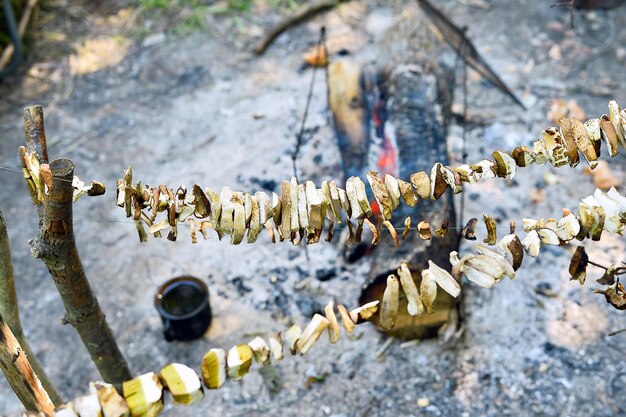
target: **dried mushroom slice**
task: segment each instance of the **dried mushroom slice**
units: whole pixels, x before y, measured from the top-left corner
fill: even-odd
[[[594,290],[594,292],[604,294],[607,302],[617,309],[620,310],[626,310],[626,291],[623,285],[618,280],[614,284],[610,286],[604,291],[600,290]]]
[[[355,327],[355,323],[351,319],[350,315],[345,306],[344,306],[340,304],[337,307],[339,312],[341,316],[342,324],[347,333],[350,334],[354,331]]]
[[[397,279],[394,275],[390,275],[387,277],[386,286],[383,295],[382,302],[380,308],[380,315],[379,322],[381,327],[385,329],[392,329],[395,325],[398,316],[399,304],[399,283]]]
[[[555,167],[563,166],[570,163],[570,157],[561,133],[557,128],[553,127],[544,130],[542,133],[542,138],[547,152],[549,156],[550,163]]]
[[[444,180],[450,187],[454,194],[457,194],[463,191],[463,185],[462,180],[460,174],[451,167],[445,166],[441,166],[441,172],[444,178]]]
[[[413,279],[411,272],[406,263],[401,263],[401,264],[397,271],[402,288],[407,298],[408,305],[407,307],[408,313],[412,316],[417,316],[422,314],[424,310],[423,304],[417,288]]]
[[[97,395],[94,393],[89,395],[79,397],[74,400],[73,404],[75,409],[81,417],[102,417],[102,411]]]
[[[206,187],[204,191],[210,205],[211,211],[208,219],[212,225],[219,225],[219,221],[222,209],[221,201],[219,196],[212,190]]]
[[[488,236],[482,241],[490,245],[495,245],[497,241],[497,227],[495,219],[494,219],[489,216],[484,214],[483,217],[485,225],[487,230]]]
[[[265,366],[270,364],[270,348],[263,338],[257,336],[247,344],[252,350],[255,361],[261,365]]]
[[[411,217],[407,217],[404,222],[404,228],[401,239],[404,240],[407,238],[410,232],[411,228]]]
[[[130,414],[130,410],[124,399],[117,391],[113,385],[102,382],[93,382],[89,384],[91,393],[96,393],[102,412],[102,417],[128,417]]]
[[[338,224],[342,223],[342,206],[341,194],[338,189],[335,181],[331,181],[329,184],[329,195],[330,193],[329,203],[332,213]]]
[[[563,118],[559,120],[560,128],[560,132],[568,155],[569,161],[570,166],[574,167],[578,165],[580,161],[578,153],[578,149],[575,140],[575,135],[573,130],[573,126],[571,121],[573,119]]]
[[[283,359],[284,355],[282,336],[280,331],[269,336],[268,340],[270,349],[271,355],[273,359],[272,362],[275,363]]]
[[[289,236],[289,235],[293,236],[300,228],[299,218],[298,189],[298,185],[295,177],[291,177],[289,192],[290,206],[290,234],[282,234],[286,240]],[[283,233],[286,231],[283,227]]]
[[[364,214],[368,217],[372,216],[372,212],[371,207],[369,201],[367,197],[365,185],[361,179],[355,176],[353,181],[357,195],[358,201]]]
[[[228,376],[234,381],[240,380],[244,375],[248,373],[252,363],[253,351],[247,344],[241,344],[233,347],[229,350],[227,357]]]
[[[445,219],[439,229],[435,230],[435,233],[438,237],[443,238],[447,234],[449,226],[449,219]]]
[[[350,177],[346,182],[346,192],[352,214],[350,218],[354,219],[358,219],[364,217],[364,212],[359,201],[359,197],[357,191],[357,185],[356,183],[357,177]]]
[[[570,119],[570,123],[572,135],[578,149],[592,169],[596,167],[598,163],[597,161],[598,155],[595,149],[595,144],[589,135],[583,123],[576,119]]]
[[[284,334],[284,339],[289,350],[293,356],[296,352],[296,346],[298,341],[302,335],[302,330],[297,324],[293,324]]]
[[[429,269],[422,270],[422,278],[420,286],[420,294],[424,305],[427,312],[431,315],[434,311],[434,305],[436,300],[437,292],[437,284],[435,279],[432,273]]]
[[[609,152],[610,157],[613,157],[619,153],[618,143],[619,141],[616,130],[607,115],[603,115],[600,119],[600,123],[601,135],[602,139],[605,143]]]
[[[194,203],[194,214],[197,218],[202,219],[209,217],[211,211],[211,207],[210,202],[206,195],[200,186],[194,183],[193,187]]]
[[[622,128],[620,113],[619,107],[616,101],[612,100],[608,103],[609,115],[609,119],[614,128],[617,135],[618,141],[621,143],[622,147],[626,148],[626,137]]]
[[[309,216],[307,196],[304,185],[302,184],[298,184],[297,187],[298,205],[297,203],[298,215],[299,228],[310,230]],[[315,193],[317,196],[317,191]]]
[[[593,240],[596,241],[600,240],[604,227],[606,216],[604,209],[596,200],[592,195],[583,199],[579,204],[579,210],[580,224],[587,232],[587,236]]]
[[[391,236],[394,242],[394,246],[397,248],[400,245],[397,233],[393,225],[387,220],[386,219],[383,223],[386,228],[388,229]]]
[[[272,195],[271,207],[272,211],[272,215],[270,216],[273,220],[276,227],[280,227],[282,219],[282,198],[273,192]],[[281,185],[281,192],[282,190],[282,183]]]
[[[328,328],[329,343],[334,344],[338,342],[340,337],[339,325],[334,309],[334,302],[330,301],[325,307],[324,312],[325,312],[325,316],[329,323]]]
[[[432,235],[429,222],[427,221],[422,221],[418,224],[417,229],[418,233],[418,237],[423,240],[430,240],[432,237]]]
[[[495,178],[496,176],[496,170],[495,163],[490,160],[483,160],[478,163],[470,165],[472,171],[470,175],[471,178],[470,183]]]
[[[540,251],[541,243],[539,236],[536,230],[531,230],[533,231],[528,232],[527,236],[521,241],[522,245],[528,254],[534,257],[538,256]]]
[[[466,240],[476,240],[475,231],[476,225],[479,219],[475,218],[471,218],[467,223],[465,227],[462,232],[463,236]]]
[[[363,220],[370,230],[372,232],[373,236],[371,243],[372,245],[376,245],[379,243],[380,237],[377,227],[376,227],[369,219],[365,218]]]
[[[525,146],[517,146],[513,151],[511,155],[515,161],[518,167],[525,167],[529,166],[535,162],[535,159],[530,149]]]
[[[596,155],[600,156],[601,151],[601,147],[602,137],[600,126],[600,121],[597,117],[593,119],[590,119],[584,122],[584,126],[587,132],[587,133],[593,144]]]
[[[379,305],[379,301],[377,300],[365,304],[350,311],[349,315],[351,320],[355,323],[358,324],[368,320],[378,311]]]
[[[400,193],[405,203],[406,204],[411,207],[415,207],[418,202],[418,197],[416,194],[415,190],[411,184],[405,181],[399,179],[397,180],[400,192]]]
[[[442,171],[443,165],[440,163],[436,163],[433,167],[431,171],[430,181],[431,187],[430,193],[432,199],[439,199],[445,192],[448,187],[448,183],[446,182]]]
[[[508,153],[501,151],[494,151],[492,155],[496,164],[496,175],[502,178],[511,179],[516,175],[517,166],[515,161]]]
[[[346,218],[352,218],[352,213],[350,203],[347,196],[347,192],[345,190],[338,188],[338,191],[340,199],[342,209],[346,212]]]
[[[392,209],[395,210],[399,206],[400,202],[400,197],[401,195],[399,187],[399,183],[397,179],[391,175],[385,174],[383,179],[386,187],[388,191],[392,206]]]
[[[249,225],[247,243],[254,243],[257,239],[258,236],[263,229],[263,224],[260,217],[260,209],[258,199],[256,194],[250,198],[250,220]]]
[[[462,182],[469,183],[473,183],[475,182],[475,178],[472,174],[472,170],[468,164],[463,164],[459,166],[452,169],[460,176]]]
[[[279,226],[280,233],[283,238],[289,238],[291,234],[291,221],[292,217],[291,212],[292,212],[291,203],[291,185],[289,181],[283,180],[281,183],[281,196],[280,203],[281,207],[280,222],[280,227],[277,223],[277,227]]]
[[[329,321],[323,316],[319,314],[315,314],[312,318],[311,322],[306,326],[296,344],[296,350],[302,355],[306,354],[319,338],[324,331],[329,325]]]
[[[157,374],[153,372],[149,372],[133,379],[122,383],[122,387],[123,395],[129,408],[133,416],[157,416],[163,408],[163,386]]]
[[[411,174],[410,179],[411,183],[415,188],[418,196],[424,199],[429,199],[431,195],[431,191],[430,176],[425,172],[421,171],[416,173]]]
[[[163,368],[160,372],[160,378],[164,385],[171,392],[175,404],[183,404],[190,405],[202,399],[204,395],[199,377],[194,370],[185,365],[177,363],[173,363]]]
[[[369,171],[366,176],[372,190],[374,196],[380,208],[381,212],[383,216],[386,220],[391,220],[394,208],[392,202],[389,192],[384,182],[378,177],[378,173],[374,171]]]
[[[312,181],[307,181],[305,184],[305,191],[306,195],[305,197],[308,213],[308,221],[310,230],[306,232],[309,234],[317,230],[323,229],[325,213],[322,213],[322,201],[317,189]]]
[[[499,247],[507,253],[507,257],[510,261],[512,265],[514,272],[518,270],[522,263],[524,250],[522,244],[517,235],[512,233],[503,237],[498,244]]]
[[[234,206],[233,213],[233,232],[231,236],[231,244],[236,245],[242,242],[246,232],[246,216],[244,204],[244,196],[242,192],[232,192],[232,202]]]
[[[216,225],[216,229],[219,228],[221,232],[229,235],[233,233],[234,225],[234,202],[232,201],[233,193],[229,187],[223,187],[220,194],[220,200],[222,209],[219,221],[219,224]]]
[[[533,145],[532,154],[535,161],[537,165],[543,165],[550,161],[550,155],[547,150],[544,141],[540,139],[534,142]]]
[[[209,350],[204,356],[202,360],[201,371],[202,369],[202,376],[204,384],[208,389],[217,389],[221,387],[226,380],[227,372],[227,359],[226,350],[215,348]]]
[[[583,246],[578,246],[571,259],[568,271],[569,271],[572,280],[578,280],[581,285],[583,285],[585,281],[586,277],[586,271],[588,263],[588,256]]]

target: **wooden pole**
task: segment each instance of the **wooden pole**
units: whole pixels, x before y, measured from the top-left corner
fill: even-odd
[[[54,416],[54,405],[35,374],[27,357],[19,343],[11,331],[8,325],[0,314],[0,366],[8,382],[28,412],[41,412],[46,416]]]
[[[37,203],[40,220],[39,236],[31,241],[31,252],[34,257],[42,259],[51,274],[63,301],[66,311],[64,322],[72,325],[80,336],[104,381],[120,387],[123,381],[133,379],[129,368],[106,321],[105,316],[90,286],[80,260],[73,233],[72,201],[73,191],[72,182],[75,165],[69,159],[61,158],[50,162],[50,170],[52,174],[52,187],[43,197],[43,202]],[[24,110],[26,148],[31,152],[36,152],[42,164],[47,164],[48,160],[42,106],[31,106]]]
[[[64,402],[47,375],[27,341],[22,328],[18,307],[18,301],[15,286],[14,275],[8,236],[4,219],[0,211],[0,313],[3,317],[29,359],[32,367],[39,379],[55,405],[60,405]]]

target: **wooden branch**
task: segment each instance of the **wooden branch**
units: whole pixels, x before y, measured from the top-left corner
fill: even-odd
[[[46,138],[44,124],[43,110],[41,105],[32,106],[26,107],[23,112],[24,116],[25,136],[26,150],[30,152],[36,152],[39,160],[40,164],[48,164],[49,158],[48,158]]]
[[[19,23],[18,24],[18,32],[20,39],[23,37],[27,26],[30,20],[33,11],[38,1],[36,0],[29,0],[25,8]],[[15,50],[15,45],[11,44],[5,48],[0,57],[0,69],[5,67],[5,66],[9,61]]]
[[[0,213],[0,315],[4,316],[6,322],[26,354],[30,361],[32,368],[55,405],[63,404],[63,400],[48,377],[39,361],[27,342],[22,327],[19,314],[17,296],[15,287],[14,276],[11,258],[11,254],[5,222],[1,212]]]
[[[335,7],[346,0],[319,0],[311,3],[306,3],[295,11],[294,13],[284,18],[276,25],[268,30],[264,35],[257,43],[254,47],[253,50],[256,55],[262,55],[278,36],[293,26],[297,25],[307,20],[324,11]]]
[[[54,406],[33,370],[24,351],[16,338],[11,331],[8,325],[0,314],[0,366],[8,382],[28,412],[42,412],[46,416],[54,416]]]
[[[132,378],[127,364],[119,349],[98,302],[91,289],[78,254],[73,233],[72,204],[73,187],[71,183],[75,166],[70,160],[62,158],[53,161],[50,165],[53,178],[51,193],[45,195],[43,205],[43,215],[40,221],[39,236],[30,242],[33,256],[42,259],[51,274],[64,303],[66,311],[65,321],[76,329],[105,382],[118,385],[124,381]]]

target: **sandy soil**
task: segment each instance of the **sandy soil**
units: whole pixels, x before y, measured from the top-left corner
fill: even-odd
[[[28,75],[15,77],[0,85],[0,166],[17,168],[16,149],[22,142],[22,107],[32,103],[44,104],[50,155],[71,157],[82,180],[98,179],[111,186],[130,163],[136,177],[150,184],[201,184],[217,189],[226,184],[234,189],[273,191],[281,180],[291,175],[291,156],[311,73],[301,69],[301,52],[316,42],[319,25],[328,25],[329,42],[348,47],[361,62],[380,64],[379,42],[388,26],[424,24],[413,2],[352,2],[287,33],[260,59],[249,54],[249,43],[272,13],[251,16],[245,31],[236,28],[231,17],[209,18],[211,30],[182,37],[164,37],[155,32],[143,41],[120,43],[113,53],[108,39],[125,25],[123,15],[88,17],[107,24],[84,30],[81,40],[92,40],[96,56],[80,55],[91,62],[74,63],[66,56],[32,63]],[[375,354],[387,338],[367,325],[332,347],[322,340],[305,358],[287,358],[274,367],[254,370],[239,383],[228,383],[193,407],[166,407],[165,416],[225,415],[318,416],[609,416],[626,415],[623,399],[626,376],[624,333],[609,338],[608,333],[626,327],[623,315],[590,291],[598,287],[591,278],[584,287],[568,281],[569,248],[547,248],[540,258],[526,260],[515,281],[505,281],[490,291],[467,285],[465,335],[451,346],[432,339],[407,348],[395,341],[380,358]],[[102,197],[82,200],[75,205],[75,231],[86,271],[134,373],[140,374],[176,361],[196,367],[206,350],[248,341],[253,333],[269,334],[294,321],[301,324],[331,298],[354,306],[368,268],[367,262],[346,266],[332,243],[307,248],[264,242],[234,247],[214,239],[193,245],[184,237],[174,244],[162,239],[139,245],[134,227],[114,204],[114,189]],[[469,161],[480,160],[494,151],[529,143],[548,123],[546,114],[551,98],[573,99],[590,117],[604,114],[609,97],[625,102],[626,85],[622,81],[626,39],[624,11],[575,13],[575,30],[569,29],[569,14],[546,1],[437,1],[461,25],[466,25],[479,50],[530,107],[525,112],[470,72],[469,92],[470,118]],[[98,375],[73,329],[60,323],[64,308],[42,263],[30,257],[28,239],[36,235],[36,215],[18,172],[1,171],[0,208],[7,219],[25,331],[46,369],[67,399],[81,395]],[[465,218],[478,217],[484,212],[503,220],[557,216],[562,206],[575,209],[579,199],[593,192],[593,182],[579,168],[554,170],[546,166],[525,169],[510,183],[496,181],[468,187]],[[166,343],[152,300],[156,287],[168,278],[188,273],[208,280],[215,323],[202,340],[192,343]],[[299,176],[317,181],[340,177],[339,156],[325,106],[325,86],[315,85],[306,141],[298,160]],[[605,264],[624,259],[625,239],[607,236],[600,242],[587,245],[591,258]],[[17,416],[22,408],[3,379],[0,383],[0,415]],[[449,148],[458,162],[461,151],[461,126],[450,127]],[[617,177],[624,178],[624,158],[615,158],[610,165]],[[543,189],[546,197],[535,205],[528,201],[537,188]],[[537,286],[553,290],[557,296],[547,298],[534,291]],[[315,278],[331,270],[336,277],[326,282]],[[306,386],[308,377],[321,377],[322,382]],[[546,172],[557,175],[558,183],[545,180]],[[488,9],[471,5],[492,3]]]

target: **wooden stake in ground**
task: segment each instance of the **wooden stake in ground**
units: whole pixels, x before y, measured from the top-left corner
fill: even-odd
[[[29,359],[31,366],[55,405],[61,405],[63,401],[27,342],[22,327],[19,314],[10,249],[6,227],[2,213],[0,211],[0,315],[4,316],[6,322]]]
[[[2,316],[0,314],[0,368],[4,374],[8,382],[28,412],[43,412],[45,416],[54,416],[54,405],[35,374],[31,366],[25,353]]]
[[[69,323],[76,329],[104,381],[118,386],[124,381],[132,378],[129,368],[106,321],[103,313],[86,277],[78,252],[73,233],[72,201],[73,191],[72,182],[74,170],[74,163],[67,159],[61,158],[50,162],[50,169],[53,178],[51,190],[43,195],[43,202],[37,203],[40,217],[40,225],[39,236],[30,242],[32,255],[43,260],[53,278],[64,304],[66,311],[64,322]],[[27,151],[37,153],[42,164],[48,164],[43,121],[43,114],[41,106],[31,106],[24,110]]]

